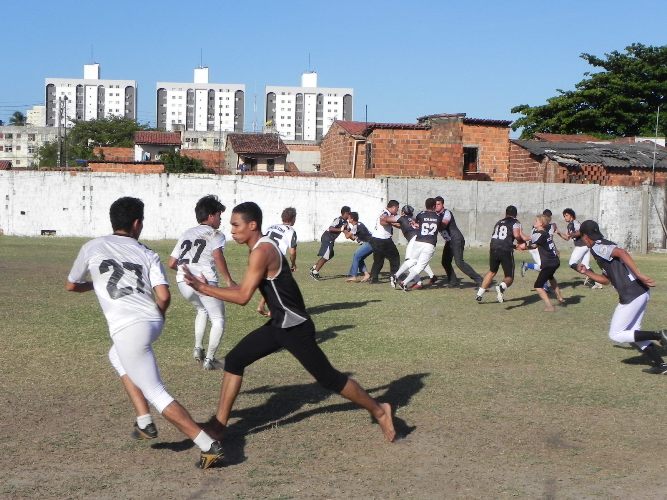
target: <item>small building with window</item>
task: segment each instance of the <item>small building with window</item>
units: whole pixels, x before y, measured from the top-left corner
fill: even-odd
[[[160,156],[165,153],[179,153],[181,146],[181,134],[178,132],[139,131],[134,134],[135,147],[134,148],[134,162],[147,162],[160,160]]]
[[[373,123],[346,121],[336,121],[322,141],[320,173],[337,177],[353,177],[370,178],[384,176],[432,177],[456,179],[507,181],[509,173],[509,131],[510,121],[468,118],[463,113],[455,114],[439,114],[424,116],[417,119],[417,123]]]
[[[252,172],[286,172],[288,149],[278,134],[252,133],[228,133],[224,156],[227,172],[234,174],[240,174]]]

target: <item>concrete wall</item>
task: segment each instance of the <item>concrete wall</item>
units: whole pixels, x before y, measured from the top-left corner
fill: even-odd
[[[196,224],[193,206],[202,195],[217,194],[228,208],[227,216],[223,218],[223,228],[229,237],[228,216],[233,206],[244,201],[256,201],[263,209],[265,226],[277,222],[284,207],[293,206],[297,209],[296,231],[301,241],[317,240],[344,204],[359,212],[361,221],[372,228],[380,211],[391,198],[420,210],[426,197],[443,195],[447,207],[451,208],[469,245],[488,245],[493,224],[503,216],[506,205],[515,204],[519,211],[519,219],[528,230],[535,215],[548,207],[554,212],[554,221],[564,228],[561,213],[568,206],[576,211],[579,220],[595,218],[607,237],[632,250],[663,247],[663,232],[660,218],[664,218],[665,193],[662,187],[604,187],[593,185],[527,183],[503,183],[395,178],[365,179],[344,179],[330,178],[156,174],[140,175],[115,173],[22,171],[0,171],[0,228],[6,235],[39,236],[42,230],[55,230],[57,235],[93,237],[109,233],[108,208],[120,196],[139,196],[146,204],[146,218],[143,239],[177,238],[183,230]],[[571,245],[557,238],[557,243],[562,246]]]

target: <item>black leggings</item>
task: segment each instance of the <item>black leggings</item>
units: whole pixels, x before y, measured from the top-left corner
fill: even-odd
[[[226,356],[224,370],[235,375],[242,376],[245,368],[258,360],[284,348],[294,356],[302,365],[317,381],[322,386],[337,393],[341,392],[347,382],[348,377],[334,368],[316,342],[315,337],[315,328],[312,320],[308,320],[296,326],[284,329],[273,325],[269,322],[245,336]]]
[[[561,264],[559,263],[555,265],[547,266],[545,267],[543,264],[536,280],[534,284],[535,289],[543,288],[547,281],[555,280],[555,273]]]

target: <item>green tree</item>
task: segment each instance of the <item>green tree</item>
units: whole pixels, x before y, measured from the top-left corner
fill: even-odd
[[[66,140],[63,133],[63,147],[67,157],[68,166],[75,166],[75,160],[80,159],[87,160],[97,158],[94,154],[94,148],[103,146],[112,147],[132,147],[134,143],[134,132],[149,129],[148,124],[139,124],[130,119],[119,117],[112,117],[87,121],[79,120],[73,120],[74,125],[68,129]],[[44,144],[37,152],[40,167],[51,166],[57,166],[58,151],[59,145],[57,140],[52,142]]]
[[[23,113],[19,111],[15,111],[11,116],[9,120],[9,125],[18,126],[25,126],[26,124],[26,117]]]
[[[582,133],[603,137],[616,136],[652,136],[655,132],[656,117],[658,106],[664,113],[667,96],[667,46],[647,46],[637,43],[626,47],[624,52],[613,51],[602,58],[586,53],[580,54],[581,58],[600,71],[593,73],[585,73],[586,78],[575,85],[575,90],[567,91],[557,89],[558,95],[547,100],[547,104],[539,106],[520,105],[512,108],[511,112],[524,115],[512,124],[513,131],[523,127],[521,138],[530,138],[538,132],[573,134]],[[663,120],[658,134],[664,135],[667,131],[667,120]]]
[[[164,163],[165,167],[165,172],[170,173],[201,173],[206,172],[202,162],[203,161],[176,153],[162,153],[160,156],[160,161]]]

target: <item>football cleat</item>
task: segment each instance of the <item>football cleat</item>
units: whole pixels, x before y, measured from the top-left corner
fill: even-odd
[[[589,285],[591,280],[590,279],[588,276],[586,276],[583,283],[584,286],[588,286]]]
[[[526,272],[527,268],[526,262],[524,260],[521,265],[520,272],[522,277],[525,277]]]
[[[497,300],[499,303],[503,303],[504,301],[504,297],[503,293],[504,293],[500,285],[497,285],[495,288],[497,296]]]
[[[310,277],[317,281],[321,280],[320,279],[320,276],[318,271],[317,271],[313,268],[311,268],[309,273]]]
[[[220,462],[223,458],[224,454],[221,443],[218,441],[214,441],[208,451],[201,451],[200,456],[199,468],[203,469],[207,469],[215,464]]]
[[[410,290],[410,288],[407,283],[403,282],[399,282],[396,288],[399,289],[404,290],[402,291],[406,292]]]
[[[391,275],[390,278],[390,286],[393,288],[397,288],[397,278],[393,275]]]
[[[477,295],[476,294],[475,299],[478,303],[481,303],[483,300],[483,295]]]
[[[133,431],[131,435],[133,439],[138,440],[144,440],[153,439],[157,438],[158,434],[157,428],[154,423],[150,423],[142,430],[135,421]]]
[[[663,363],[659,365],[655,365],[650,368],[645,369],[641,370],[645,373],[654,374],[667,374],[667,363]]]
[[[205,358],[204,353],[204,349],[195,347],[193,351],[193,356],[194,360],[198,362],[202,362]]]
[[[595,282],[591,287],[591,289],[603,289],[603,285],[600,283]]]
[[[214,358],[209,358],[207,357],[204,362],[203,365],[203,369],[206,370],[215,370],[221,368],[221,362]]]

